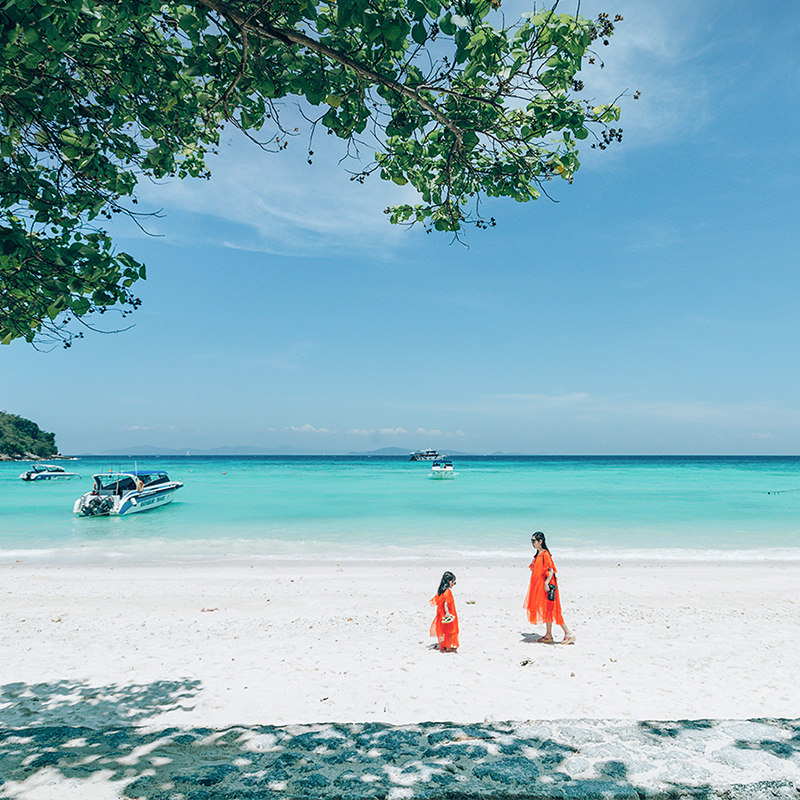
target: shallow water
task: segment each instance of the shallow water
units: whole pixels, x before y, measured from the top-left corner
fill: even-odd
[[[78,480],[29,483],[19,480],[24,463],[0,463],[0,562],[83,563],[332,557],[339,559],[408,559],[461,556],[528,557],[532,530],[546,531],[550,547],[562,557],[634,558],[644,555],[667,559],[800,558],[800,457],[454,457],[456,478],[443,481],[429,479],[430,464],[397,457],[189,457],[139,457],[137,467],[166,469],[172,478],[185,482],[171,506],[119,518],[83,518],[72,516],[73,500],[90,488],[92,473],[134,467],[133,459],[88,457],[61,465],[82,475]]]

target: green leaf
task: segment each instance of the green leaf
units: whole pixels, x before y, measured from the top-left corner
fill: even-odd
[[[449,11],[439,22],[439,26],[443,33],[449,36],[455,35],[457,29],[456,28],[452,21],[452,15]]]
[[[60,132],[59,137],[64,144],[70,146],[74,147],[80,144],[81,138],[79,134],[74,130],[70,129],[66,129]]]
[[[89,311],[91,304],[89,300],[82,297],[73,302],[71,309],[72,313],[78,316],[83,316]]]

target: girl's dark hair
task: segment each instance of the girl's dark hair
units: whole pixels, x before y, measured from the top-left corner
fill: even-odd
[[[452,572],[446,571],[443,575],[437,592],[437,596],[443,594],[450,586],[451,582],[455,581],[455,576]]]
[[[538,531],[533,533],[532,537],[532,541],[536,540],[537,541],[541,542],[542,549],[550,553],[549,549],[547,545],[544,532]],[[538,557],[538,551],[537,554]]]

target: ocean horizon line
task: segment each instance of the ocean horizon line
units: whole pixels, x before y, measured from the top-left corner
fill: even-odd
[[[42,461],[72,458],[123,458],[146,457],[195,458],[208,457],[227,458],[250,457],[334,458],[357,458],[361,457],[394,459],[401,458],[407,459],[414,451],[391,452],[373,451],[299,452],[272,450],[231,451],[227,448],[196,450],[190,448],[186,451],[165,449],[148,451],[125,450],[96,453],[87,452],[65,453],[41,459]],[[503,452],[484,453],[448,450],[440,452],[443,457],[476,458],[586,459],[791,459],[800,459],[800,454],[694,453],[538,453]],[[18,459],[18,461],[29,461],[32,459]]]

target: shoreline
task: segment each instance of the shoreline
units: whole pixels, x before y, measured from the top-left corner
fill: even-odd
[[[29,549],[0,547],[0,570],[20,566],[45,569],[160,568],[204,567],[269,569],[310,565],[346,564],[354,567],[378,565],[390,568],[405,566],[423,569],[434,563],[461,563],[472,567],[489,566],[519,567],[530,562],[533,553],[524,547],[504,550],[457,549],[445,546],[389,546],[373,545],[371,550],[362,543],[300,542],[292,546],[276,540],[237,540],[181,539],[158,541],[141,538],[117,539],[111,546],[105,541]],[[660,565],[719,567],[729,565],[734,568],[756,563],[763,566],[800,565],[800,547],[767,547],[756,550],[743,549],[612,547],[596,548],[560,546],[555,552],[556,563],[577,567],[653,566]]]
[[[98,726],[110,724],[101,713],[124,713],[125,722],[143,727],[206,727],[377,722],[398,725],[440,720],[462,723],[508,720],[642,720],[800,718],[800,690],[793,675],[800,651],[800,620],[795,599],[800,567],[796,561],[753,564],[694,562],[584,563],[557,558],[565,620],[577,635],[576,646],[538,644],[522,609],[530,560],[439,561],[408,563],[328,561],[283,563],[48,566],[21,563],[0,565],[5,603],[0,611],[0,646],[7,656],[0,665],[1,726],[31,723]],[[440,654],[427,634],[433,614],[428,604],[444,568],[453,570],[459,579],[454,593],[460,621],[461,646],[457,654]],[[50,696],[49,702],[27,700],[13,685]],[[122,693],[131,699],[121,707],[97,700]]]

